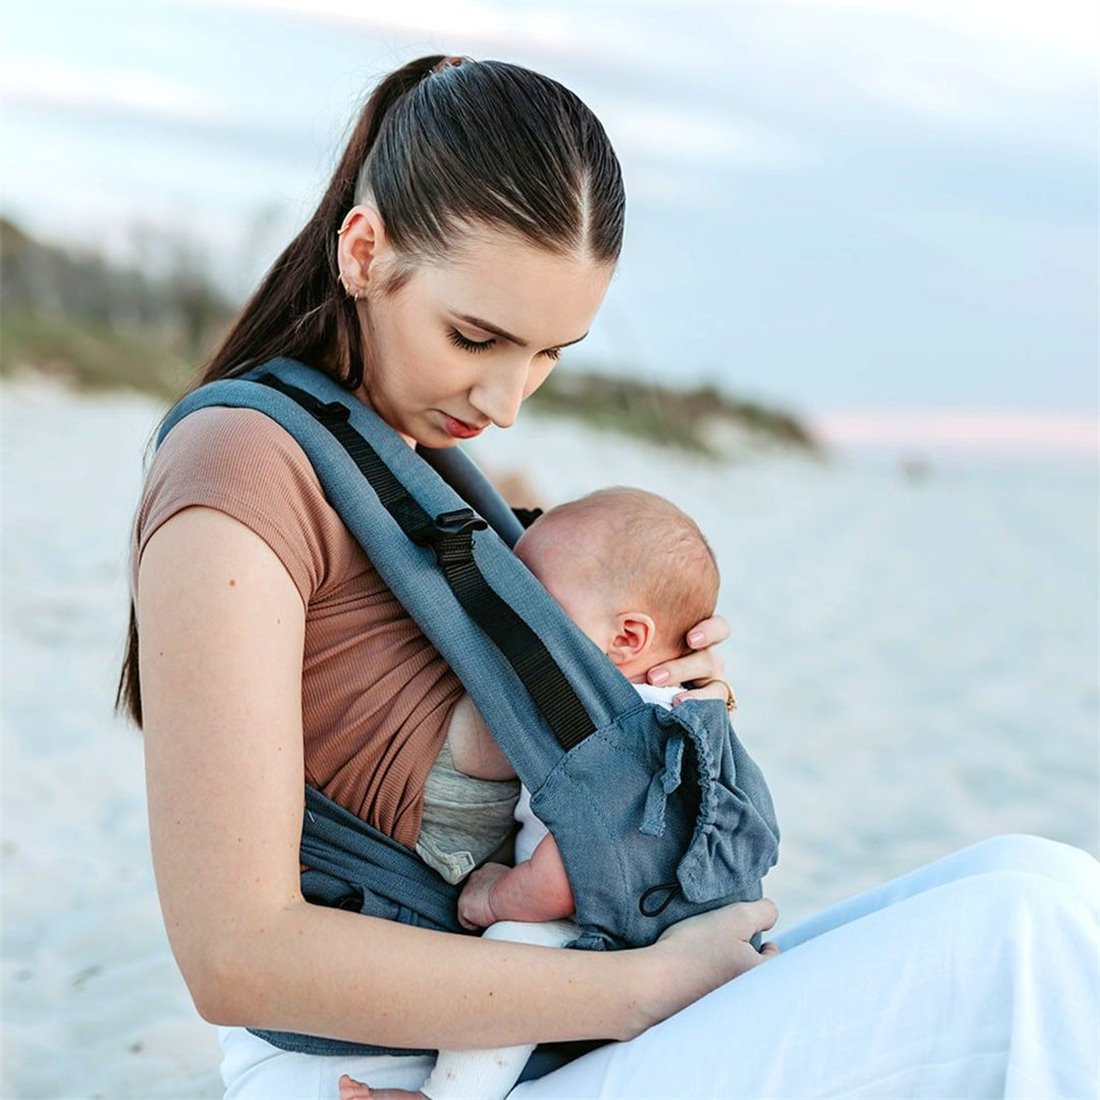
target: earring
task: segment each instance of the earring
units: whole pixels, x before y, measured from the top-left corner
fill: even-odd
[[[354,290],[348,281],[347,276],[342,273],[337,277],[346,295],[356,301],[360,300],[363,294],[358,290]]]

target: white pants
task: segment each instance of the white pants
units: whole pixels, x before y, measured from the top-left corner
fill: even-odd
[[[867,1100],[1008,1097],[1042,1100],[1095,1098],[1100,1087],[1100,868],[1089,855],[1070,847],[1028,836],[988,840],[824,911],[776,938],[784,953],[726,985],[629,1043],[610,1044],[537,1081],[516,1086],[513,1100],[649,1100],[752,1097],[757,1098],[861,1097]],[[345,1072],[373,1086],[417,1089],[432,1067],[432,1058],[319,1057],[281,1052],[242,1029],[222,1029],[226,1098],[334,1100],[338,1077]]]

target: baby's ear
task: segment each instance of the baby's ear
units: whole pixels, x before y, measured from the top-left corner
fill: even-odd
[[[653,619],[643,612],[628,611],[619,614],[616,618],[611,639],[606,653],[617,666],[626,665],[647,652],[652,646],[656,637],[656,627]]]

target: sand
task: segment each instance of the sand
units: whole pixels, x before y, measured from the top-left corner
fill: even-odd
[[[721,609],[734,627],[726,664],[741,699],[737,730],[770,777],[783,830],[782,861],[767,883],[788,924],[815,908],[975,840],[1001,832],[1032,831],[1097,851],[1097,478],[1095,469],[947,460],[917,484],[900,477],[893,463],[864,461],[825,466],[766,455],[733,467],[710,467],[560,423],[535,421],[477,444],[481,460],[521,472],[545,502],[610,483],[642,484],[671,497],[697,517],[715,547],[724,575]],[[161,928],[147,841],[140,735],[110,713],[125,622],[125,554],[143,447],[161,409],[139,397],[77,397],[38,380],[1,386],[3,450],[2,852],[3,856],[3,1097],[216,1097],[217,1042],[191,1005]]]

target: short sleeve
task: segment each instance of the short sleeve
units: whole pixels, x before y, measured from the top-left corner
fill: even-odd
[[[277,423],[257,410],[213,407],[191,413],[174,427],[159,448],[150,467],[135,526],[132,559],[132,578],[135,590],[140,557],[153,534],[174,515],[193,505],[212,508],[235,518],[264,540],[283,564],[307,606],[329,572],[326,529],[341,522],[329,506],[307,457],[293,438]]]

